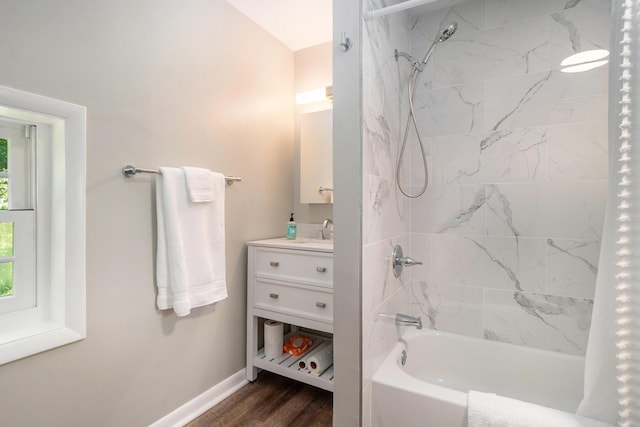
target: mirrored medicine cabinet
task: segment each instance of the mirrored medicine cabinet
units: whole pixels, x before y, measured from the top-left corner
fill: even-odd
[[[332,108],[318,111],[306,112],[301,115],[300,130],[300,203],[312,204],[333,203],[332,136]]]

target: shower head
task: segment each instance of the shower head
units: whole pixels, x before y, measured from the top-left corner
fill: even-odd
[[[437,40],[439,42],[443,42],[447,40],[452,36],[453,36],[457,29],[457,23],[453,22],[443,29]]]
[[[413,66],[421,73],[428,61],[435,47],[439,42],[443,42],[447,40],[454,35],[458,27],[456,22],[452,22],[439,33],[420,63],[417,67]]]
[[[423,71],[437,43],[446,41],[453,36],[456,31],[458,26],[456,22],[452,22],[440,32],[432,43],[421,62],[412,56],[404,52],[399,52],[396,48],[394,51],[394,57],[397,62],[399,57],[403,57],[408,60],[412,67],[412,75]]]

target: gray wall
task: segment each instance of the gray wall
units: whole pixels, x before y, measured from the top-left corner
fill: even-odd
[[[87,167],[87,340],[1,366],[2,425],[97,426],[138,426],[150,424],[245,366],[245,318],[246,240],[283,235],[286,218],[293,203],[293,118],[294,70],[293,53],[223,1],[188,0],[179,2],[164,0],[55,1],[3,0],[0,17],[0,84],[88,106]],[[155,220],[154,177],[142,175],[125,181],[119,169],[128,162],[144,167],[195,165],[243,177],[243,182],[226,189],[227,271],[229,298],[213,306],[195,309],[189,317],[178,319],[173,313],[156,311],[154,282]]]

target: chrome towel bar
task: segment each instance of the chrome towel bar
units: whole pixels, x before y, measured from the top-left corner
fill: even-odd
[[[138,168],[131,165],[127,165],[122,168],[122,172],[125,177],[130,177],[135,175],[138,173],[148,173],[159,174],[161,171],[154,169],[150,169]],[[235,182],[241,182],[243,178],[235,176],[224,176],[227,185],[231,185]]]

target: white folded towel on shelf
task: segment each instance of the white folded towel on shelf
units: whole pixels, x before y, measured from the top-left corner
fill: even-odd
[[[613,427],[608,424],[574,414],[493,394],[474,391],[468,391],[468,427]]]
[[[185,174],[182,169],[162,167],[156,184],[157,222],[157,305],[160,310],[173,308],[177,316],[187,316],[192,308],[214,303],[227,297],[225,270],[225,229],[224,225],[225,195],[225,182],[223,174],[211,172],[213,184],[213,201],[209,203],[193,203],[189,197]]]
[[[214,173],[207,169],[194,167],[182,167],[186,178],[187,188],[192,202],[197,203],[201,203],[212,202],[214,199]]]

